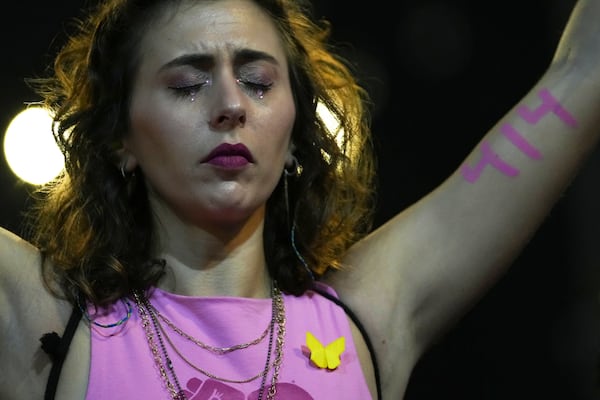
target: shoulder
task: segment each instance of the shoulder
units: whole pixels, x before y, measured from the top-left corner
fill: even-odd
[[[50,312],[52,308],[56,308],[56,304],[62,302],[54,297],[47,289],[43,282],[42,275],[42,261],[41,252],[33,245],[17,235],[5,229],[0,227],[0,274],[2,278],[0,282],[0,299],[5,300],[0,302],[0,311],[4,315],[15,314],[17,320],[28,317],[45,319],[44,314],[49,313],[50,317],[56,317],[56,312]]]
[[[32,245],[28,242],[12,232],[0,226],[0,248],[3,260],[7,256],[15,255],[22,251],[33,253],[37,253],[37,249]]]
[[[21,296],[29,292],[31,296],[38,291],[30,292],[28,291],[42,284],[41,275],[41,256],[39,250],[30,243],[13,233],[1,227],[0,228],[0,273],[3,278],[0,282],[1,296],[14,295]]]
[[[16,235],[0,227],[0,298],[0,343],[11,343],[0,355],[0,364],[11,365],[10,373],[2,377],[1,382],[7,383],[12,379],[38,383],[49,367],[49,359],[41,353],[39,339],[44,333],[55,331],[62,334],[70,312],[69,304],[52,296],[43,283],[42,277],[40,252],[33,245]],[[13,384],[11,389],[1,384],[0,398],[20,398],[12,392],[17,389]]]
[[[35,280],[33,270],[39,270],[41,260],[40,253],[35,247],[25,240],[13,233],[1,227],[0,228],[0,272],[3,278],[0,282],[0,288],[5,295],[6,291],[13,292],[22,289],[23,285],[28,286],[28,281]]]

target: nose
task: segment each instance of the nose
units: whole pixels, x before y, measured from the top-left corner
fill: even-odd
[[[238,127],[243,127],[246,122],[246,110],[243,102],[244,96],[238,84],[237,80],[233,79],[222,80],[213,87],[215,99],[213,108],[210,117],[209,124],[211,128],[217,131],[226,131]]]

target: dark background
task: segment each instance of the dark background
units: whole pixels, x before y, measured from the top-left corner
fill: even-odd
[[[424,195],[452,172],[488,129],[530,89],[549,63],[574,0],[505,0],[501,1],[417,0],[354,2],[353,1],[317,1],[317,13],[333,21],[333,37],[356,64],[359,74],[374,99],[373,124],[379,156],[380,181],[377,226]],[[600,399],[600,280],[598,247],[600,243],[600,153],[596,151],[507,275],[482,300],[440,343],[429,351],[417,367],[408,388],[407,399],[558,399],[581,400]],[[42,73],[63,38],[67,18],[77,15],[84,1],[64,0],[59,2],[27,1],[12,3],[12,11],[2,13],[1,36],[4,42],[0,67],[0,128],[4,129],[25,102],[38,101],[23,79]],[[2,160],[0,164],[0,225],[20,233],[21,216],[31,187],[17,181]]]

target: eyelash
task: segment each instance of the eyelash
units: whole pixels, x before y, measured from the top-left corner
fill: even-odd
[[[253,81],[249,80],[239,79],[238,77],[237,82],[242,85],[259,98],[262,99],[267,92],[271,89],[273,84],[271,83],[266,84]]]
[[[258,98],[262,99],[267,92],[272,89],[272,83],[265,84],[248,80],[238,78],[237,80],[238,84],[242,85],[245,89]],[[178,97],[189,98],[195,98],[195,97],[204,85],[205,86],[211,82],[207,81],[193,85],[177,86],[168,87],[173,90]]]
[[[176,86],[168,87],[173,90],[178,97],[186,98],[188,97],[193,99],[204,85],[210,84],[208,80],[201,83],[190,85]]]

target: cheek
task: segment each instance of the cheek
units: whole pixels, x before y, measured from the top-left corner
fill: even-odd
[[[190,146],[189,140],[183,134],[189,130],[182,122],[187,120],[175,114],[173,109],[168,109],[150,98],[132,103],[130,114],[130,132],[124,141],[125,147],[141,165],[150,162],[161,162],[168,161],[169,153],[178,152]]]
[[[269,126],[272,131],[276,133],[274,140],[277,140],[286,150],[288,149],[295,120],[295,108],[293,102],[291,99],[289,101],[280,103],[282,107],[278,107],[272,110],[270,117],[262,119],[265,121],[269,121]]]

